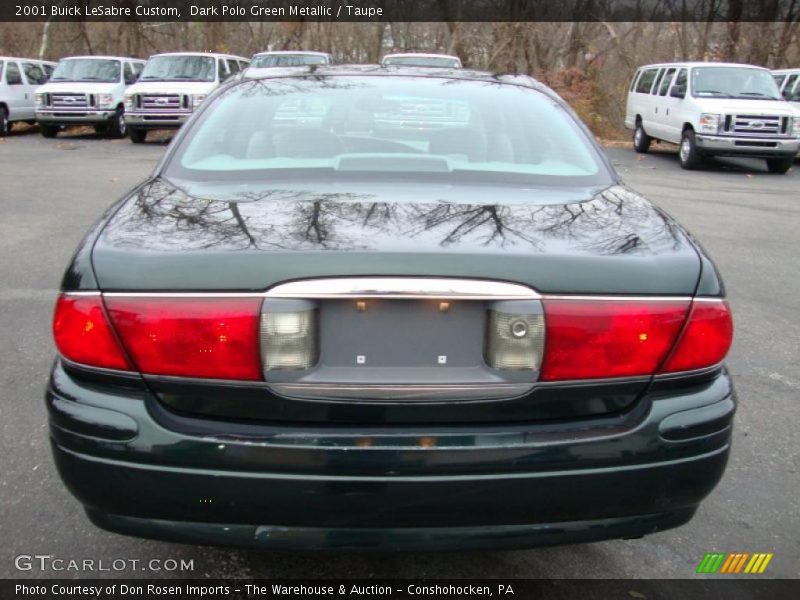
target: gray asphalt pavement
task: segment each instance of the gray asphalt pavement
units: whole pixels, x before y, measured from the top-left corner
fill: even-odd
[[[628,148],[609,148],[608,153],[627,183],[665,208],[701,240],[721,269],[735,316],[736,340],[728,362],[740,395],[731,462],[723,480],[688,526],[641,539],[522,551],[391,555],[290,553],[197,547],[129,538],[101,531],[89,523],[81,508],[60,483],[50,456],[43,392],[54,351],[50,334],[52,307],[62,273],[79,240],[104,209],[149,172],[166,147],[161,143],[138,145],[88,136],[65,136],[46,141],[33,130],[0,140],[0,420],[0,577],[117,577],[408,577],[582,577],[691,578],[706,551],[774,552],[766,577],[800,576],[800,446],[797,435],[800,413],[800,162],[787,176],[769,175],[759,161],[725,161],[699,172],[681,171],[673,151],[659,151],[640,158]],[[17,555],[46,555],[67,560],[128,561],[125,571],[16,570]],[[156,571],[141,567],[153,559],[193,560],[192,572]]]

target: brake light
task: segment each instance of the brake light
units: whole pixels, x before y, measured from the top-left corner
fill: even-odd
[[[58,298],[55,309],[53,324],[54,340],[60,354],[69,361],[90,366],[120,370],[131,370],[131,367],[110,326],[100,295],[62,295]]]
[[[262,380],[259,353],[259,322],[261,299],[213,297],[199,298],[169,298],[106,296],[105,301],[112,322],[135,364],[142,373],[148,374],[236,380]]]
[[[694,370],[713,366],[721,362],[727,354],[733,339],[733,324],[729,305],[723,300],[717,299],[694,300],[688,322],[675,349],[660,372],[667,373]]]
[[[653,375],[663,362],[672,347],[686,319],[690,304],[690,300],[543,299],[546,331],[545,348],[540,380],[548,381]]]

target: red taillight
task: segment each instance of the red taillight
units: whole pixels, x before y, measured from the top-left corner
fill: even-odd
[[[720,299],[694,300],[688,322],[675,349],[660,372],[665,373],[695,370],[717,365],[724,359],[731,345],[733,337],[733,321],[728,304]]]
[[[672,347],[685,321],[690,304],[689,300],[665,300],[543,299],[546,332],[544,357],[540,377],[544,381],[568,380],[653,375],[662,363]]]
[[[259,322],[261,298],[167,298],[107,296],[105,302],[115,328],[141,373],[215,379],[262,380],[259,346]]]
[[[69,361],[96,367],[130,371],[131,367],[116,339],[107,319],[102,299],[99,295],[81,296],[60,295],[57,301],[53,323],[54,339],[59,353]]]

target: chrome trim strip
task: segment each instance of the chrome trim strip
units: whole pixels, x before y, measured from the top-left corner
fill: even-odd
[[[688,302],[692,300],[692,296],[667,296],[659,295],[625,296],[603,295],[567,295],[563,294],[555,295],[545,295],[540,296],[542,300],[570,300],[593,301],[675,301]]]
[[[289,298],[312,299],[361,298],[483,300],[532,300],[631,301],[680,301],[713,302],[726,301],[725,297],[695,297],[684,295],[646,295],[632,296],[628,295],[554,294],[541,294],[524,285],[496,281],[440,278],[399,278],[357,278],[313,279],[280,284],[264,292],[172,292],[168,291],[150,292],[103,292],[104,296],[112,297],[173,298]],[[99,291],[61,292],[66,295],[101,295]],[[379,288],[380,282],[390,282]]]
[[[458,400],[488,400],[521,396],[531,391],[534,387],[534,383],[468,384],[392,384],[388,385],[380,384],[364,385],[352,384],[273,383],[268,385],[271,391],[279,395],[291,398],[312,400],[383,401],[429,401]]]
[[[518,284],[496,281],[464,279],[400,277],[355,277],[348,278],[311,279],[280,284],[267,291],[265,296],[272,298],[311,298],[315,299],[338,298],[440,299],[467,300],[491,300],[540,299],[540,295],[529,287]]]
[[[104,292],[103,295],[107,297],[130,298],[264,298],[264,292]]]
[[[99,291],[59,291],[57,294],[69,297],[87,297],[100,296],[102,293]]]

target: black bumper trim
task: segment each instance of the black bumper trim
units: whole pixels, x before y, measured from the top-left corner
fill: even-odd
[[[99,527],[116,533],[180,543],[200,543],[213,545],[291,550],[382,551],[389,552],[463,550],[483,548],[510,549],[639,537],[683,525],[692,518],[695,508],[675,511],[598,520],[558,522],[544,524],[459,527],[357,528],[325,528],[168,521],[121,516],[88,510],[87,514],[92,522]]]

